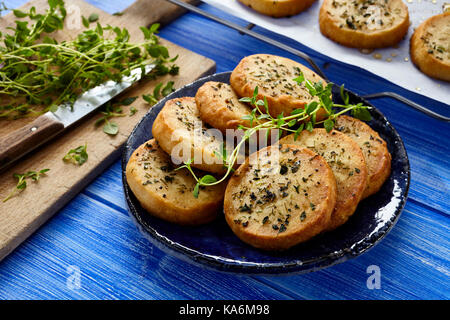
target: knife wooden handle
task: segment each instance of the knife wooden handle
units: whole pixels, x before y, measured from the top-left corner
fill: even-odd
[[[64,125],[60,122],[44,114],[25,126],[9,134],[1,139],[0,144],[0,169],[2,169],[13,162],[34,149],[64,129]]]

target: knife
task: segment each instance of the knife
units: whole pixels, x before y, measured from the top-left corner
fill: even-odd
[[[132,70],[128,76],[124,76],[121,82],[108,81],[83,93],[72,105],[62,104],[55,112],[50,111],[38,117],[34,121],[2,138],[0,142],[0,170],[4,169],[26,154],[40,146],[65,130],[128,88],[134,83],[140,80],[143,77],[141,68],[137,68]],[[155,66],[153,63],[144,67],[144,74],[149,73]]]

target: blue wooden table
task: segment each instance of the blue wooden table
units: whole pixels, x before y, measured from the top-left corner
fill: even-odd
[[[140,234],[128,215],[123,196],[119,159],[32,236],[0,263],[0,299],[450,299],[449,231],[450,223],[450,125],[427,117],[394,100],[381,99],[372,101],[394,125],[405,142],[411,165],[411,188],[405,209],[396,226],[376,247],[356,259],[313,273],[291,276],[247,276],[219,273],[188,264],[164,253],[154,247]],[[282,55],[298,60],[285,52],[250,38],[193,14],[187,14],[161,30],[162,37],[216,61],[218,72],[232,70],[243,56],[261,52]],[[332,60],[299,44],[256,27],[256,31],[282,41],[311,55],[325,70],[331,81],[341,84],[360,94],[384,91],[393,91],[444,114],[450,115],[450,107],[403,89],[361,69]],[[110,13],[124,10],[133,0],[108,1],[90,0],[91,3]],[[243,25],[247,23],[203,3],[202,9]],[[373,270],[373,265],[381,273],[379,289],[370,285]],[[5,1],[8,7],[18,7],[26,0]]]

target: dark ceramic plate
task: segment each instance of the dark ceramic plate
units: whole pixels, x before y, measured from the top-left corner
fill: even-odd
[[[394,225],[398,219],[406,201],[410,178],[410,169],[407,154],[400,136],[381,112],[374,107],[371,111],[373,119],[368,123],[386,141],[392,156],[392,173],[379,192],[361,202],[355,213],[346,224],[332,232],[326,233],[281,253],[274,253],[258,250],[242,242],[234,235],[222,216],[210,224],[198,227],[184,227],[163,221],[148,214],[140,205],[127,184],[125,176],[125,167],[133,151],[140,145],[152,138],[152,129],[153,121],[167,100],[178,97],[194,96],[198,88],[207,81],[229,82],[230,72],[211,75],[201,79],[176,91],[161,101],[150,110],[133,130],[125,146],[122,162],[124,191],[129,211],[142,232],[154,245],[167,252],[185,260],[223,271],[258,274],[305,273],[340,263],[364,253],[384,237]],[[352,103],[363,102],[366,106],[371,104],[348,91]],[[335,98],[338,103],[340,98],[338,93]]]

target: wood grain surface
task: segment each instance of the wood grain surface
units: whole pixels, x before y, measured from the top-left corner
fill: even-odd
[[[18,129],[2,137],[0,141],[0,168],[3,168],[12,163],[22,155],[38,146],[59,133],[64,129],[64,124],[54,118],[49,116],[47,114],[40,117]]]
[[[122,146],[134,126],[149,109],[149,105],[142,100],[142,94],[151,93],[156,83],[173,80],[178,88],[204,75],[211,73],[215,70],[215,62],[167,41],[161,38],[161,43],[168,47],[171,56],[179,55],[177,63],[181,70],[178,76],[166,76],[153,81],[141,81],[128,90],[119,98],[139,96],[132,106],[139,110],[132,116],[113,118],[120,128],[117,136],[109,136],[102,131],[102,127],[97,127],[93,124],[101,116],[98,112],[88,117],[71,129],[16,163],[10,168],[0,174],[0,198],[4,199],[14,187],[16,183],[12,173],[22,173],[32,170],[51,169],[39,182],[29,182],[27,188],[6,202],[0,204],[0,260],[9,253],[82,189],[89,182],[100,173],[118,157]],[[143,37],[139,27],[146,26],[158,21],[169,22],[183,12],[162,0],[139,0],[124,11],[122,16],[113,16],[81,0],[73,0],[65,4],[68,11],[65,29],[56,35],[60,40],[72,38],[81,29],[73,28],[78,25],[82,29],[81,15],[88,16],[93,13],[97,13],[101,24],[125,27],[129,30],[132,42],[142,41]],[[70,150],[87,143],[89,159],[82,167],[62,162],[63,156]],[[0,120],[0,139],[4,139],[8,133],[21,128],[34,119],[28,118],[16,121]],[[22,7],[24,9],[34,6],[40,11],[47,7],[47,0],[33,0]],[[6,26],[14,21],[15,17],[10,14],[0,20],[0,28],[2,32]],[[128,113],[129,109],[125,107],[123,112]],[[72,23],[70,30],[68,23]]]

